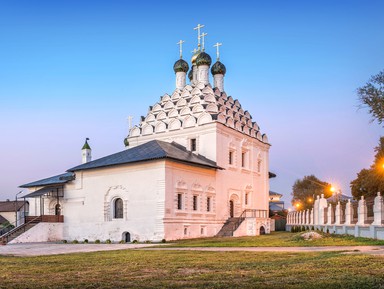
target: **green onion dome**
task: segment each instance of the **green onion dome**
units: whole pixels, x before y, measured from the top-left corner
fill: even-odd
[[[127,137],[126,139],[125,137],[124,142],[125,147],[129,146],[129,142]]]
[[[226,71],[226,68],[224,64],[219,61],[216,61],[212,67],[211,70],[212,75],[220,74],[225,75]]]
[[[193,55],[191,59],[192,65],[196,65],[196,60],[199,55],[201,52],[200,50],[197,50]]]
[[[193,70],[191,69],[188,74],[188,77],[191,82],[193,78]]]
[[[182,59],[178,59],[180,60],[176,61],[173,67],[173,68],[176,74],[178,72],[183,72],[187,73],[189,69],[189,66],[187,62]]]
[[[212,60],[210,56],[206,53],[205,52],[201,52],[196,59],[196,64],[197,66],[206,65],[210,66],[212,62]]]

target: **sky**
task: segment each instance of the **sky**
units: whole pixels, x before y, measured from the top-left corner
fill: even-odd
[[[123,141],[128,132],[128,116],[133,116],[133,123],[137,124],[141,115],[146,115],[149,106],[157,102],[164,93],[172,93],[175,88],[173,65],[179,56],[178,40],[185,40],[183,51],[184,59],[190,60],[191,52],[197,45],[197,33],[193,29],[198,23],[206,25],[201,31],[206,32],[206,50],[215,61],[215,42],[221,42],[220,59],[226,66],[225,89],[227,94],[240,101],[244,110],[248,110],[270,141],[270,170],[278,175],[270,183],[272,190],[283,194],[288,208],[293,183],[307,175],[313,174],[350,195],[349,183],[361,169],[370,167],[383,128],[371,120],[367,109],[360,109],[356,89],[366,83],[371,76],[384,69],[384,32],[383,1],[203,1],[199,2],[183,1],[45,1],[41,0],[29,1],[0,1],[0,199],[14,199],[22,184],[62,173],[81,162],[81,148],[86,137],[90,138],[93,160],[125,149]]]

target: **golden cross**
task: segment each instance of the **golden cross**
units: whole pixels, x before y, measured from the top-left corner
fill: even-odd
[[[202,41],[202,51],[206,50],[205,49],[205,44],[204,39],[205,41],[205,36],[209,34],[205,33],[202,33],[201,35]]]
[[[220,46],[222,46],[222,43],[217,42],[213,47],[216,47],[217,56],[217,60],[218,62],[220,58],[219,47]]]
[[[193,29],[198,31],[198,51],[200,48],[200,29],[204,27],[205,25],[198,24],[197,27],[193,28]]]
[[[182,44],[186,41],[181,40],[177,43],[175,43],[179,45],[180,57],[181,60],[182,58]]]

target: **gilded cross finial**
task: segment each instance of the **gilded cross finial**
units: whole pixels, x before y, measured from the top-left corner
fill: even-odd
[[[217,61],[221,60],[220,59],[219,46],[222,46],[222,43],[217,42],[213,47],[216,47],[217,57]]]
[[[182,44],[186,41],[181,40],[177,43],[175,43],[179,45],[180,57],[181,60],[182,58]]]
[[[197,51],[197,49],[195,47],[192,52],[191,50],[192,55],[193,53],[194,55]]]
[[[193,28],[193,29],[198,31],[198,50],[200,50],[200,29],[204,27],[205,25],[198,24],[197,27]]]
[[[201,35],[202,41],[202,51],[206,50],[205,49],[205,44],[204,39],[205,41],[205,36],[209,34],[205,33],[202,33]]]

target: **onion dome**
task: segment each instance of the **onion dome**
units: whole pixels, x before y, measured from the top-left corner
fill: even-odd
[[[173,67],[173,68],[176,74],[178,72],[183,72],[187,73],[189,69],[189,66],[187,62],[182,59],[178,59],[180,60],[176,61]]]
[[[191,69],[188,74],[188,77],[191,82],[193,79],[193,70]]]
[[[212,60],[210,56],[206,53],[205,52],[201,52],[196,59],[196,64],[197,66],[206,65],[210,66],[212,62]]]
[[[211,70],[212,75],[220,74],[225,75],[226,71],[226,68],[224,64],[219,61],[216,61],[212,67]]]
[[[201,52],[200,50],[197,50],[193,55],[191,59],[192,65],[196,65],[196,60],[199,55]]]

